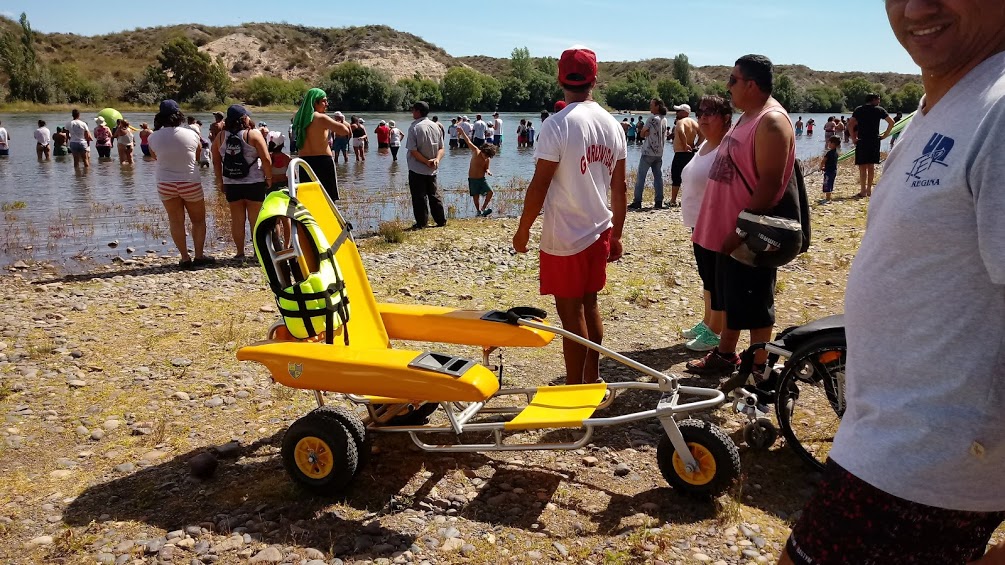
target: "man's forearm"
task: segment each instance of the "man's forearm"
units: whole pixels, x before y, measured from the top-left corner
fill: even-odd
[[[524,230],[529,231],[543,208],[548,186],[541,183],[534,183],[533,180],[526,193],[523,211],[520,219],[519,230]]]

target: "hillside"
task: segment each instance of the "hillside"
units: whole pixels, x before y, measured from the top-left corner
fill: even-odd
[[[499,84],[463,94],[474,98],[460,102],[457,92],[446,94],[440,81],[452,67],[467,67],[501,80],[511,74],[511,59],[482,56],[453,57],[441,48],[417,36],[380,25],[338,28],[321,28],[281,23],[247,23],[220,27],[191,24],[144,28],[93,37],[64,33],[36,33],[36,51],[60,82],[55,87],[43,85],[50,98],[30,100],[96,103],[103,100],[148,103],[165,93],[142,82],[141,72],[156,61],[162,46],[177,38],[186,37],[202,51],[222,60],[231,80],[238,85],[229,92],[242,101],[261,105],[297,103],[300,92],[257,89],[253,95],[242,89],[252,77],[265,76],[288,80],[301,79],[316,86],[335,65],[349,61],[384,71],[391,79],[378,78],[372,83],[362,83],[345,105],[360,103],[362,109],[401,108],[406,97],[420,95],[435,100],[440,98],[461,109],[479,106],[518,109],[546,107],[557,95],[553,79],[554,59],[536,68],[547,69],[545,80],[527,81],[533,88],[522,93],[518,87],[502,92]],[[786,105],[810,111],[836,111],[845,106],[845,98],[838,88],[844,80],[864,76],[867,88],[880,82],[888,93],[896,93],[907,83],[920,83],[918,75],[817,71],[801,65],[783,65],[778,68],[795,82]],[[606,61],[600,63],[601,97],[614,106],[626,108],[645,108],[651,95],[646,90],[627,90],[620,84],[635,71],[645,71],[655,80],[673,75],[673,58],[658,58],[639,61]],[[693,67],[692,76],[699,88],[690,92],[693,105],[701,91],[721,91],[729,74],[730,66]],[[396,84],[399,80],[418,76],[432,81],[432,94]],[[914,108],[920,95],[920,87],[914,84],[912,93],[892,102],[897,107]],[[0,30],[20,34],[18,23],[0,17]],[[282,89],[282,83],[274,80],[269,88]],[[128,88],[134,89],[129,97],[124,95]]]
[[[387,71],[394,80],[414,76],[417,71],[424,77],[440,79],[448,68],[460,64],[442,49],[414,35],[397,31],[385,26],[323,28],[271,23],[249,23],[237,26],[217,27],[192,24],[138,29],[100,36],[84,36],[60,33],[38,33],[39,53],[46,62],[76,65],[87,78],[98,79],[107,75],[120,79],[132,77],[137,71],[154,62],[163,44],[176,37],[186,36],[213,56],[221,55],[234,81],[265,74],[289,79],[296,78],[312,79],[338,63],[350,60]],[[16,24],[3,19],[3,29]]]

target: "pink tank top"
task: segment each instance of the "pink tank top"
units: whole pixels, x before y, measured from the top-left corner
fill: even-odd
[[[749,206],[753,190],[759,179],[756,169],[754,140],[759,122],[768,113],[777,112],[788,115],[780,105],[774,105],[766,108],[752,119],[734,125],[723,139],[715,161],[712,166],[706,190],[692,238],[694,242],[708,250],[719,252],[728,236],[735,231],[737,217],[741,211]],[[788,156],[784,174],[772,205],[779,201],[792,174],[795,158],[794,144]]]

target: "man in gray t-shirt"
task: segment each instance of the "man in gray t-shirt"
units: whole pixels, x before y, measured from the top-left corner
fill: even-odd
[[[644,143],[637,171],[637,177],[633,200],[628,209],[641,209],[645,180],[652,169],[655,194],[655,209],[663,209],[663,186],[662,159],[667,136],[667,107],[661,99],[654,97],[651,101],[651,110],[652,114],[638,132],[639,137]]]
[[[1005,225],[1000,216],[1005,207],[1005,156],[999,141],[1005,126],[1005,3],[974,0],[930,0],[920,12],[910,3],[887,0],[887,11],[895,34],[921,68],[926,92],[918,111],[887,160],[869,211],[867,228],[847,284],[845,314],[848,352],[844,412],[823,480],[790,536],[781,563],[968,563],[981,558],[992,533],[1005,519]],[[984,562],[1005,563],[1005,541],[990,551]]]
[[[421,229],[427,226],[429,213],[439,228],[447,224],[441,199],[438,193],[437,174],[439,163],[444,154],[443,132],[440,126],[428,119],[429,107],[426,102],[420,101],[413,104],[412,111],[414,120],[408,128],[406,143],[406,159],[409,172],[409,185],[415,222],[411,229]]]

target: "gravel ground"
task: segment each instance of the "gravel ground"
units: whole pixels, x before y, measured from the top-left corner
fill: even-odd
[[[780,442],[767,453],[740,447],[744,475],[733,491],[711,502],[682,497],[666,485],[654,462],[661,431],[657,422],[605,429],[581,450],[448,456],[419,453],[404,436],[381,435],[371,442],[369,462],[343,499],[315,499],[296,488],[284,471],[278,454],[284,428],[315,406],[312,395],[272,384],[262,366],[237,362],[234,352],[262,336],[277,314],[256,263],[223,262],[197,271],[177,271],[177,258],[148,256],[101,267],[86,275],[59,277],[43,266],[19,265],[0,278],[0,457],[0,561],[11,563],[289,563],[293,564],[566,562],[587,563],[773,563],[817,478]],[[408,235],[405,243],[389,244],[371,237],[360,244],[377,300],[481,308],[538,305],[554,314],[553,303],[536,293],[537,256],[510,254],[515,219],[470,219]],[[629,214],[623,259],[609,268],[609,283],[601,298],[607,345],[657,369],[679,373],[694,354],[686,350],[678,333],[700,317],[701,302],[687,234],[676,209]],[[814,248],[781,271],[777,305],[780,328],[840,311],[847,271],[864,227],[867,202],[845,199],[815,210]],[[563,374],[560,345],[506,351],[506,384],[532,386],[561,381]],[[699,415],[722,426],[740,445],[742,417],[725,408]],[[628,394],[614,406],[621,413],[654,404],[655,398]],[[643,378],[607,360],[601,370],[608,381]],[[569,441],[570,432],[524,432],[522,440]],[[479,358],[471,348],[426,345],[435,350]],[[847,174],[839,180],[839,195],[855,191]],[[687,384],[714,386],[718,381],[686,378]]]

